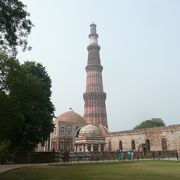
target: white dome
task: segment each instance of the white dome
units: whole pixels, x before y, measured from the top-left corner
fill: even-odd
[[[80,129],[79,133],[79,137],[99,137],[100,135],[100,129],[96,126],[92,124],[89,124],[85,126]]]

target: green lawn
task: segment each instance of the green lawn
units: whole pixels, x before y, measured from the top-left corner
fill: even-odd
[[[180,162],[164,161],[142,161],[138,162],[128,162],[122,163],[102,164],[70,165],[50,166],[34,167],[18,169],[10,171],[0,175],[0,180],[8,179],[11,180],[24,180],[22,179],[31,180],[73,180],[120,180],[118,179],[127,180],[131,180],[129,179],[138,180],[176,180],[174,179],[180,180]]]

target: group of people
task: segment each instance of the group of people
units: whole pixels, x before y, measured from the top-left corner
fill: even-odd
[[[135,159],[139,160],[139,157],[144,158],[144,154],[143,154],[138,151],[127,151],[129,152],[122,151],[118,151],[118,159],[122,161],[125,161],[126,159],[129,160],[137,160]],[[157,152],[155,157],[155,154],[155,152],[152,152],[152,156],[153,157],[149,156],[154,159],[156,158],[154,157],[161,159],[162,157],[161,151],[159,151],[157,155]],[[179,160],[178,152],[176,149],[174,156],[175,154],[176,159]]]
[[[122,161],[125,161],[125,159],[131,160],[135,160],[135,159],[139,160],[139,155],[138,151],[129,151],[127,152],[119,151],[118,155],[118,159]]]

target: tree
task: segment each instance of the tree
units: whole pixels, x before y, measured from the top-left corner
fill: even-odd
[[[47,139],[49,135],[53,130],[53,125],[52,120],[54,116],[54,107],[50,99],[51,95],[51,80],[45,69],[41,64],[33,62],[25,62],[22,66],[25,70],[29,72],[32,76],[33,77],[32,82],[28,82],[27,85],[31,84],[31,86],[26,88],[29,88],[28,94],[25,98],[26,100],[24,103],[22,100],[22,108],[25,112],[25,120],[27,121],[25,127],[26,131],[27,139],[32,138],[30,139],[34,139],[35,144],[32,144],[32,148],[30,146],[30,150],[31,149],[35,147],[39,142],[43,144]],[[36,122],[35,127],[32,122]],[[28,147],[26,143],[25,142],[25,147]],[[21,96],[21,92],[19,95]],[[28,98],[28,102],[27,104],[27,100]],[[24,97],[21,98],[24,99]],[[26,125],[29,124],[29,126]],[[37,82],[35,81],[38,80]]]
[[[10,132],[9,138],[11,142],[12,148],[16,151],[31,151],[35,148],[38,143],[43,143],[48,139],[49,135],[53,130],[53,125],[52,120],[54,108],[53,104],[50,100],[51,92],[51,82],[50,78],[42,65],[34,62],[27,62],[21,65],[16,60],[12,58],[10,59],[5,56],[7,58],[3,58],[2,54],[0,61],[4,64],[0,70],[1,74],[1,92],[4,96],[3,97],[7,99],[9,98],[14,103],[16,108],[15,112],[18,112],[14,116],[19,119],[19,116],[23,118],[19,126]],[[1,122],[5,123],[7,117],[11,124],[13,119],[5,115],[5,116]],[[6,107],[11,107],[9,103]]]
[[[0,141],[0,164],[4,164],[6,162],[9,151],[10,142],[6,139],[2,141]]]
[[[10,138],[11,134],[16,130],[17,130],[23,121],[23,117],[19,110],[19,109],[14,100],[6,94],[4,92],[0,91],[0,118],[1,116],[0,125],[0,141],[6,139]]]
[[[31,15],[25,10],[26,7],[21,1],[17,0],[1,0],[0,3],[0,49],[1,51],[5,51],[11,54],[16,55],[17,53],[17,47],[19,46],[23,48],[23,50],[25,50],[30,47],[28,47],[27,37],[30,33],[33,25],[31,21],[27,18]]]
[[[11,73],[16,71],[17,73],[19,68],[20,70],[20,65],[18,61],[18,60],[13,57],[9,57],[8,55],[3,52],[0,52],[0,90],[3,91],[7,92],[8,91],[7,82],[7,76]]]
[[[10,95],[9,97],[9,92],[8,88],[7,79],[8,75],[14,71],[17,71],[19,64],[16,60],[12,58],[8,58],[8,56],[4,54],[1,53],[0,56],[0,108],[1,106],[0,111],[0,141],[6,138],[9,138],[12,132],[19,127],[23,120],[23,117],[15,100]]]
[[[151,120],[147,120],[140,123],[140,124],[135,127],[134,128],[134,129],[138,129],[149,128],[156,127],[165,126],[165,124],[162,119],[158,118],[152,118]]]

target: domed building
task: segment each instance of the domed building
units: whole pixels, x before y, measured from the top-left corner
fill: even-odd
[[[180,154],[180,125],[173,125],[162,127],[151,128],[135,130],[112,132],[108,132],[108,124],[106,110],[106,93],[104,92],[102,75],[103,67],[101,64],[100,55],[100,47],[98,43],[98,35],[96,31],[96,26],[93,22],[90,26],[89,43],[87,48],[88,52],[88,57],[86,69],[86,89],[83,94],[84,104],[84,113],[83,117],[73,111],[69,111],[62,114],[53,122],[55,126],[54,131],[50,136],[50,143],[48,142],[48,147],[44,150],[67,151],[85,152],[114,151],[120,150],[127,151],[139,151],[141,148],[144,153],[148,151],[178,151]]]
[[[82,116],[81,116],[73,111],[73,110],[66,112],[57,117],[54,122],[54,129],[53,133],[50,134],[50,148],[51,150],[60,151],[70,151],[74,150],[74,139],[77,132],[82,126],[86,125],[86,123]]]
[[[102,132],[100,128],[100,127],[97,126],[92,124],[88,124],[81,128],[77,133],[75,140],[75,151],[78,152],[91,152],[104,151],[105,142],[105,138],[106,137],[102,136]]]

